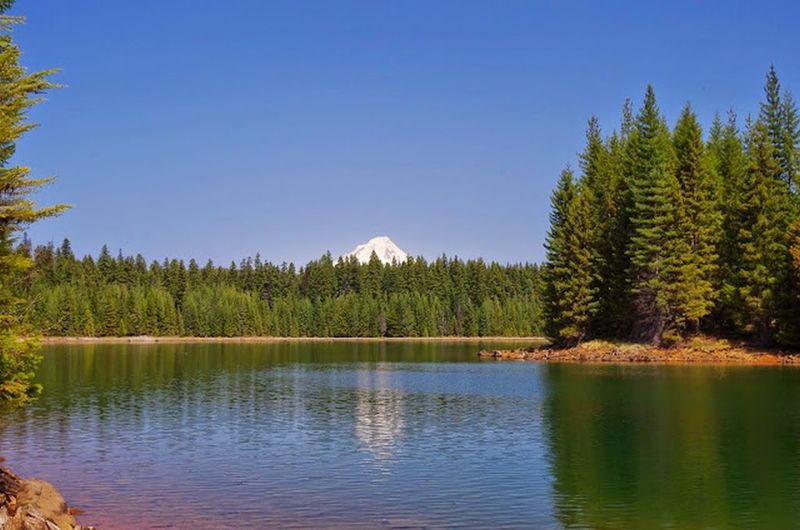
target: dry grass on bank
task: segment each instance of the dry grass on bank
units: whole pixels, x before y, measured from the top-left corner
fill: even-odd
[[[597,340],[589,341],[572,348],[554,349],[546,347],[509,350],[482,351],[478,354],[483,357],[508,360],[524,360],[560,362],[613,363],[737,364],[762,365],[777,365],[800,364],[800,354],[775,350],[760,349],[743,341],[734,341],[703,336],[697,336],[668,347],[655,347],[643,344]]]

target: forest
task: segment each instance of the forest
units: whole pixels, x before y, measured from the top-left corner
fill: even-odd
[[[292,264],[273,265],[257,256],[226,267],[172,259],[147,263],[142,256],[112,256],[105,246],[98,255],[76,258],[67,239],[60,246],[42,245],[32,248],[29,241],[22,241],[20,252],[32,258],[33,267],[20,287],[20,295],[32,301],[28,320],[46,336],[118,336],[141,335],[167,336],[398,337],[470,336],[539,336],[543,330],[540,276],[538,265],[507,265],[441,257],[429,263],[422,258],[409,258],[406,262],[383,265],[374,253],[369,263],[361,264],[354,258],[333,260],[329,253],[299,269]]]
[[[641,108],[635,114],[630,101],[625,103],[619,128],[604,137],[596,117],[589,120],[577,177],[569,166],[565,168],[551,199],[552,206],[543,275],[543,297],[547,334],[562,344],[575,344],[591,338],[615,338],[655,344],[670,343],[697,332],[748,337],[763,345],[800,345],[800,210],[799,175],[800,119],[792,93],[782,88],[774,68],[769,68],[757,117],[747,116],[741,128],[734,112],[729,111],[725,120],[717,114],[706,136],[692,107],[687,103],[671,131],[660,111],[651,85],[647,88]]]

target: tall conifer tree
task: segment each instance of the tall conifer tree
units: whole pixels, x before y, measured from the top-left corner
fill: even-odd
[[[768,136],[773,146],[773,156],[777,157],[780,151],[779,147],[783,134],[783,125],[781,115],[781,86],[774,65],[771,65],[766,77],[764,88],[764,100],[760,104],[760,110],[759,117],[767,129]]]
[[[562,174],[552,198],[551,227],[546,243],[547,261],[545,268],[545,300],[548,319],[548,333],[556,342],[569,345],[579,343],[590,335],[592,320],[598,309],[596,280],[594,273],[596,256],[592,209],[592,191],[586,186],[575,187],[571,170],[565,169]]]
[[[599,319],[604,333],[611,336],[622,336],[628,332],[630,320],[629,272],[630,266],[630,258],[627,252],[630,230],[630,192],[626,169],[626,158],[627,146],[633,133],[633,124],[626,124],[627,118],[623,118],[622,131],[627,131],[620,134],[613,133],[607,142],[608,162],[608,170],[610,177],[610,192],[608,196],[609,218],[607,255],[603,258],[607,276],[604,280],[607,289],[601,301],[602,309]],[[631,111],[628,99],[624,111],[626,115]]]
[[[615,263],[613,231],[618,208],[615,176],[612,170],[609,149],[603,139],[597,118],[593,117],[589,119],[586,134],[586,146],[580,156],[580,165],[583,173],[581,183],[586,190],[583,201],[589,201],[589,214],[594,230],[592,273],[595,279],[595,287],[599,301],[610,302],[610,292],[614,277],[612,269]],[[596,322],[594,331],[606,334],[613,326],[611,320],[614,310],[610,303],[601,304],[598,315],[602,322]]]
[[[788,269],[787,214],[789,198],[787,183],[780,178],[769,126],[764,120],[760,119],[748,126],[746,145],[748,160],[740,217],[739,250],[741,254],[741,263],[737,273],[738,292],[747,311],[747,320],[757,338],[764,344],[770,343],[774,337],[776,319],[778,315],[781,290],[786,288]]]
[[[796,152],[800,136],[796,106],[790,93],[783,92],[774,65],[771,64],[764,87],[765,100],[760,103],[760,111],[759,118],[766,127],[770,141],[773,147],[773,156],[776,161],[776,173],[792,190],[796,190],[797,183]]]
[[[630,192],[630,218],[631,232],[628,252],[631,261],[630,276],[631,292],[634,298],[634,318],[632,333],[634,339],[659,344],[664,333],[677,322],[687,247],[685,240],[679,234],[681,201],[680,186],[674,174],[674,157],[668,129],[660,115],[653,88],[648,85],[643,106],[636,119],[636,126],[627,149],[627,158]]]
[[[723,124],[717,115],[711,130],[708,148],[714,168],[719,177],[721,186],[721,199],[722,227],[720,240],[718,245],[719,259],[719,299],[715,318],[717,325],[730,329],[736,329],[743,320],[742,309],[735,282],[736,275],[741,266],[741,256],[739,240],[742,224],[743,200],[745,193],[745,184],[747,168],[747,161],[736,120],[736,114],[731,110],[728,114],[727,121]]]
[[[681,188],[681,236],[685,238],[689,253],[682,271],[685,290],[680,293],[681,301],[678,318],[696,331],[699,326],[699,321],[710,312],[715,299],[718,262],[718,249],[722,220],[720,209],[720,187],[717,175],[706,152],[702,136],[702,130],[691,107],[687,105],[683,111],[673,133],[673,141],[676,159],[676,176]]]
[[[47,80],[53,71],[28,72],[19,64],[20,50],[12,39],[12,28],[19,20],[4,14],[12,2],[3,2],[0,6],[0,400],[23,401],[38,390],[32,383],[33,373],[38,362],[36,337],[24,324],[25,313],[28,309],[28,302],[15,294],[14,289],[27,269],[33,265],[32,259],[17,247],[17,241],[26,226],[40,219],[58,214],[64,207],[37,208],[29,197],[50,179],[31,179],[29,168],[10,164],[18,139],[34,126],[27,119],[28,110],[41,100],[41,95],[56,85]]]
[[[792,191],[796,194],[800,191],[800,151],[800,118],[794,98],[790,91],[784,91],[781,104],[782,136],[778,161],[785,180],[790,183]],[[797,211],[797,204],[794,204],[795,214]]]

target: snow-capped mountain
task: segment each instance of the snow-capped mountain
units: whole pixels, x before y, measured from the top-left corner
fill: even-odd
[[[399,263],[407,260],[408,254],[397,246],[389,237],[382,236],[370,239],[367,243],[359,245],[351,252],[342,256],[345,258],[352,256],[356,257],[360,263],[368,263],[372,254],[373,250],[383,264],[390,264],[395,260]]]

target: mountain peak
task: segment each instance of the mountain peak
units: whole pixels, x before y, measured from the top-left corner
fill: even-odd
[[[358,245],[353,251],[343,256],[345,258],[353,256],[362,264],[368,263],[374,251],[383,264],[390,264],[394,261],[401,262],[406,261],[408,254],[397,246],[388,236],[379,236],[371,239],[366,243]]]

